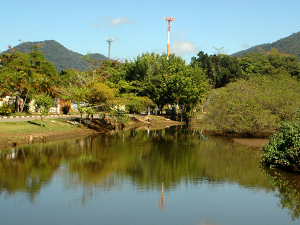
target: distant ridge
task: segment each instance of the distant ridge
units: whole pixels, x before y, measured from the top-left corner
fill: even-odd
[[[86,57],[86,55],[82,55],[78,53],[72,51],[66,48],[61,44],[53,40],[47,40],[39,42],[30,42],[22,43],[12,48],[22,53],[31,52],[31,47],[35,45],[40,45],[39,50],[42,51],[45,56],[45,59],[53,64],[58,72],[71,68],[82,71],[86,70],[87,66],[86,61],[82,57]],[[90,54],[90,59],[99,60],[108,60],[108,58],[101,54],[96,53],[94,54]],[[12,53],[10,49],[4,52]]]
[[[295,55],[298,59],[299,62],[300,60],[300,32],[298,32],[286,37],[278,40],[278,41],[271,43],[263,44],[252,47],[246,50],[240,51],[231,55],[234,57],[240,58],[243,56],[248,53],[255,52],[261,52],[262,50],[271,51],[272,48],[276,48],[280,53],[287,53],[293,55]]]

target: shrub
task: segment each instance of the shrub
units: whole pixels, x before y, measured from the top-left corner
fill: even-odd
[[[280,132],[276,133],[270,137],[270,141],[269,144],[262,146],[264,147],[261,149],[262,155],[263,153],[261,163],[268,166],[273,167],[279,167],[291,169],[295,171],[300,171],[300,121],[293,121],[291,122],[282,122],[280,128]]]
[[[240,80],[236,82],[228,84],[226,87],[213,90],[213,97],[208,103],[205,109],[208,112],[206,117],[209,130],[222,134],[229,134],[227,133],[256,136],[267,135],[271,134],[276,130],[278,130],[280,121],[288,120],[290,121],[295,119],[297,115],[297,110],[300,106],[300,87],[299,83],[296,79],[282,75],[278,75],[274,76],[254,76],[247,80]]]
[[[128,122],[130,117],[122,110],[116,109],[118,110],[111,110],[110,113],[113,118],[113,121],[119,123],[124,123]]]
[[[4,116],[8,116],[12,114],[13,113],[13,109],[6,103],[4,103],[0,108],[0,115]]]
[[[207,110],[206,120],[208,125],[207,129],[220,134],[233,134],[251,136],[259,135],[263,133],[268,134],[273,133],[278,121],[278,117],[271,114],[270,110],[263,108],[265,107],[256,100],[260,93],[249,81],[241,80],[238,82],[231,83],[226,87],[214,90],[212,99],[210,101],[207,105],[206,112]]]

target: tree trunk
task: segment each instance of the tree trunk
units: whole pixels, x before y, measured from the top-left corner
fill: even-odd
[[[19,96],[16,96],[15,105],[16,112],[19,113]]]

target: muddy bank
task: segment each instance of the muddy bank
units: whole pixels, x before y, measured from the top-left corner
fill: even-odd
[[[5,148],[12,147],[24,144],[31,144],[36,143],[47,142],[66,139],[76,138],[94,135],[100,134],[99,132],[89,129],[83,128],[75,130],[59,132],[61,131],[49,132],[41,132],[28,134],[8,135],[0,135],[0,141],[1,139],[0,148]]]
[[[47,142],[58,140],[68,139],[75,138],[81,138],[89,136],[94,136],[103,134],[107,134],[118,130],[135,128],[140,129],[150,129],[159,127],[162,128],[175,125],[184,125],[185,123],[170,120],[166,118],[158,116],[147,116],[139,115],[137,116],[132,116],[129,122],[123,123],[114,123],[107,119],[106,120],[94,119],[93,121],[87,120],[83,120],[81,126],[79,123],[79,119],[73,120],[65,120],[65,122],[78,127],[76,130],[64,131],[43,132],[23,134],[16,133],[12,135],[6,134],[0,134],[0,148],[6,148],[20,145],[25,144],[29,144]]]
[[[261,147],[265,144],[268,144],[269,143],[269,139],[253,138],[248,139],[244,138],[234,138],[233,141],[240,144],[250,146],[257,147]]]

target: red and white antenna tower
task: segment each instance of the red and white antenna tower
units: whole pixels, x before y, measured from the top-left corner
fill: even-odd
[[[168,22],[168,33],[167,48],[167,60],[169,57],[169,47],[170,33],[171,25],[171,21],[175,21],[175,18],[171,18],[170,14],[169,16],[164,18],[166,22],[167,20]]]

